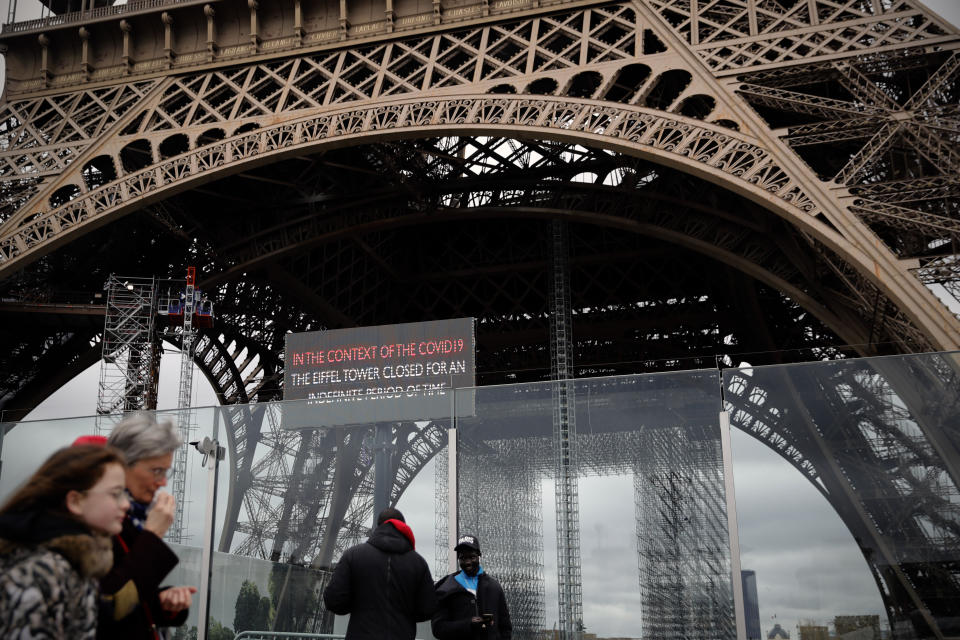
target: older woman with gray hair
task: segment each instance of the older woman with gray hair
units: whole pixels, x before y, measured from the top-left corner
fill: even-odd
[[[114,537],[114,563],[110,572],[101,579],[101,593],[114,599],[114,619],[110,621],[101,620],[96,637],[102,639],[114,638],[156,640],[160,638],[159,627],[180,626],[186,619],[195,586],[161,587],[161,582],[178,563],[178,558],[162,539],[173,521],[176,507],[174,496],[159,489],[166,485],[176,449],[183,445],[176,428],[171,422],[157,422],[150,414],[134,414],[115,426],[106,443],[123,453],[127,464],[125,482],[131,505],[120,534]]]

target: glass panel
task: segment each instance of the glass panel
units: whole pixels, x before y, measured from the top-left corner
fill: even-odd
[[[199,588],[201,584],[202,562],[202,547],[197,545],[201,542],[198,538],[193,545],[167,543],[177,556],[179,560],[178,564],[162,582],[163,586],[193,586]],[[198,624],[199,604],[200,593],[193,595],[192,605],[185,623],[171,632],[171,637],[177,640],[195,639]]]
[[[78,436],[96,433],[95,417],[76,418],[5,423],[7,431],[2,440],[2,466],[0,466],[0,504],[30,476],[49,456],[62,447],[69,446]]]
[[[113,426],[109,418],[91,416],[81,418],[29,421],[4,424],[6,432],[1,450],[3,463],[0,469],[0,504],[14,491],[55,451],[72,443],[78,436],[96,434],[99,427],[104,435],[108,435]],[[199,587],[201,572],[201,549],[203,534],[207,479],[207,473],[200,467],[201,456],[193,447],[184,444],[184,464],[181,472],[184,477],[183,514],[180,543],[171,542],[169,530],[166,540],[181,561],[163,582],[166,585],[190,585]],[[217,414],[213,408],[156,412],[145,412],[157,422],[169,421],[178,426],[182,422],[189,426],[188,439],[200,439],[212,433],[213,421]],[[178,477],[172,471],[160,490],[174,493]],[[197,607],[193,606],[182,634],[197,624]]]
[[[108,435],[113,425],[107,418],[87,417],[9,423],[0,451],[3,455],[0,471],[0,503],[36,470],[44,460],[61,447],[69,446],[78,436],[96,434],[100,428],[103,435]],[[202,518],[206,488],[206,474],[198,473],[200,456],[192,447],[185,445],[185,476],[184,485],[185,506],[181,544],[199,544],[202,532]],[[169,421],[177,425],[183,420],[190,424],[189,439],[210,433],[214,416],[214,408],[182,410],[148,413],[156,421]],[[173,493],[176,476],[172,473],[163,486],[165,491]]]
[[[202,465],[203,455],[190,442],[201,441],[205,437],[212,437],[215,422],[218,418],[216,407],[152,412],[158,422],[170,422],[180,428],[185,440],[183,463],[183,471],[178,471],[176,455],[170,477],[163,490],[176,495],[177,490],[178,474],[185,473],[183,492],[184,498],[184,508],[179,541],[174,538],[172,527],[166,538],[169,542],[177,542],[180,546],[203,547],[204,517],[208,478],[208,473]]]
[[[246,580],[256,583],[259,596],[270,598],[273,613],[270,622],[272,630],[300,633],[344,633],[349,618],[330,614],[323,608],[322,593],[343,550],[367,540],[373,523],[376,498],[378,459],[382,465],[384,484],[383,504],[399,507],[416,536],[417,550],[430,564],[436,553],[435,526],[445,526],[445,512],[436,512],[437,478],[445,476],[448,419],[388,421],[375,424],[343,424],[345,408],[305,400],[245,406],[230,406],[221,408],[222,441],[229,440],[228,460],[222,463],[218,495],[216,546],[224,555],[215,587],[221,591],[223,601],[211,607],[211,615],[225,628]],[[429,407],[434,416],[437,396],[445,392],[403,393],[407,412],[413,406]],[[430,638],[429,623],[418,628],[418,638]],[[430,402],[421,402],[420,395],[430,396]],[[449,407],[452,399],[447,395],[444,406]],[[380,399],[389,408],[391,398]],[[437,456],[444,458],[437,470]]]
[[[728,370],[723,373],[726,407],[731,411],[734,470],[743,569],[752,570],[758,605],[754,615],[764,634],[777,626],[803,638],[856,632],[860,637],[933,638],[960,634],[960,494],[958,488],[960,401],[958,354],[926,354]]]
[[[482,553],[481,566],[501,583],[507,598],[515,638],[528,638],[546,628],[545,574],[556,571],[556,554],[549,555],[545,565],[543,521],[544,494],[552,495],[554,459],[550,444],[552,431],[550,402],[552,387],[548,385],[510,385],[457,391],[456,407],[469,407],[465,412],[457,411],[457,481],[458,535],[469,534],[477,536]],[[449,572],[438,568],[437,579]]]
[[[793,637],[934,638],[960,635],[955,603],[960,600],[960,355],[927,354],[730,370],[694,372],[457,390],[449,402],[458,427],[459,532],[479,536],[485,568],[505,586],[519,638],[549,635],[560,615],[558,539],[579,553],[579,566],[572,566],[567,594],[586,631],[602,637],[639,638],[694,637],[733,638],[733,617],[718,417],[720,405],[730,410],[748,638],[791,633]],[[216,436],[227,452],[219,470],[214,538],[216,550],[210,629],[260,625],[269,600],[269,623],[275,631],[344,632],[347,618],[329,616],[318,603],[330,571],[346,547],[365,540],[373,520],[378,457],[383,471],[383,502],[403,509],[418,539],[418,551],[433,563],[438,577],[449,571],[447,525],[447,420],[411,420],[337,426],[321,406],[298,402],[160,412],[156,418],[191,423],[191,440]],[[52,451],[96,430],[96,417],[7,423],[0,444],[0,501],[6,498]],[[208,478],[199,451],[185,448],[185,518],[181,544],[172,545],[182,561],[167,582],[198,585]],[[557,503],[568,505],[571,526],[558,538]],[[198,621],[196,608],[178,636],[186,638]],[[430,638],[429,625],[420,625],[417,637]],[[569,447],[558,446],[565,431]]]
[[[573,614],[577,618],[576,597],[582,598],[582,629],[601,637],[638,638],[695,637],[734,638],[735,632],[718,416],[720,405],[716,372],[606,378],[473,389],[475,416],[457,415],[459,531],[479,537],[484,569],[500,581],[508,597],[516,638],[550,637],[560,615],[557,504],[566,504],[571,522],[568,548],[579,546],[580,565],[568,571]],[[564,413],[573,443],[566,455],[575,480],[562,502],[557,499],[562,460],[558,445]]]

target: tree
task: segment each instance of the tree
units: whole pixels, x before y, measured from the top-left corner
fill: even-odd
[[[234,640],[235,635],[233,630],[223,626],[220,622],[215,619],[211,618],[207,636],[208,640]],[[190,627],[189,630],[184,626],[176,629],[171,640],[196,640],[198,636],[198,630],[196,626]]]
[[[185,625],[180,627],[177,627],[172,636],[172,640],[195,640],[198,636],[198,630],[196,626],[191,627],[188,629]]]
[[[206,637],[210,640],[234,640],[235,635],[232,629],[223,626],[220,622],[215,619],[211,618],[209,630]]]
[[[318,585],[317,572],[296,565],[279,563],[273,565],[270,576],[269,587],[274,618],[273,631],[302,632],[311,631],[312,624],[320,606],[320,599],[317,591]]]
[[[269,630],[271,618],[271,603],[270,598],[265,596],[261,597],[257,585],[249,580],[245,580],[242,585],[236,601],[235,608],[234,628],[237,633],[249,630]]]

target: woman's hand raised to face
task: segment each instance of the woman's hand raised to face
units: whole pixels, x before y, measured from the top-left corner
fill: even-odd
[[[156,501],[149,511],[143,528],[162,538],[173,521],[176,507],[174,498],[171,494],[164,492],[159,492],[156,497]]]

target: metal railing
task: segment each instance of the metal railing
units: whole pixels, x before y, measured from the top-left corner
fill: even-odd
[[[346,636],[337,634],[320,634],[306,633],[286,632],[264,631],[256,631],[249,630],[238,633],[233,640],[268,640],[294,638],[317,640],[342,640]]]
[[[308,633],[286,632],[264,631],[258,631],[246,630],[234,636],[234,640],[282,640],[290,638],[317,640],[342,640],[346,636],[338,634],[320,634]]]
[[[39,29],[62,26],[117,15],[125,14],[167,6],[199,2],[196,0],[134,0],[122,5],[118,5],[99,7],[89,10],[71,12],[27,21],[4,24],[0,33],[5,34],[23,32]]]

